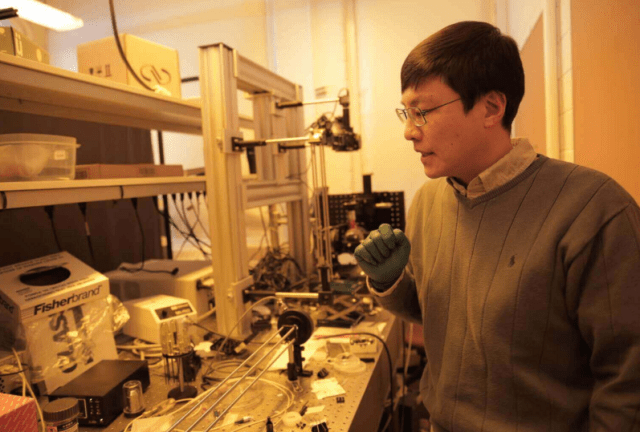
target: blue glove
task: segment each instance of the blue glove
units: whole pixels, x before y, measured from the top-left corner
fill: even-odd
[[[381,224],[378,230],[371,231],[369,235],[355,250],[354,254],[357,261],[361,268],[369,278],[371,285],[379,291],[383,291],[391,287],[401,275],[408,262],[410,250],[411,250],[410,242],[402,231],[398,229],[393,230],[389,224]]]

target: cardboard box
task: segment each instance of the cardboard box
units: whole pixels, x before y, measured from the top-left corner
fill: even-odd
[[[120,34],[120,39],[123,50],[129,63],[138,76],[142,80],[150,87],[159,85],[167,90],[175,97],[181,97],[181,83],[177,50],[127,34]],[[114,37],[109,37],[102,39],[77,45],[78,72],[102,77],[139,88],[144,88],[128,70],[119,53]]]
[[[184,176],[184,171],[182,165],[165,165],[143,164],[124,164],[120,165],[98,164],[91,164],[89,165],[82,165],[76,166],[76,170],[75,179],[99,179],[122,178],[157,177],[161,177]]]
[[[49,53],[41,48],[25,36],[25,35],[11,27],[0,27],[0,52],[9,54],[47,64],[49,64]]]
[[[107,297],[109,293],[109,287],[107,278],[67,252],[62,252],[0,268],[0,310],[10,315],[16,323],[27,323],[57,312],[63,311],[87,302]]]
[[[36,407],[35,400],[29,397],[24,397],[5,394],[0,394],[0,430],[4,432],[39,432],[37,420]]]

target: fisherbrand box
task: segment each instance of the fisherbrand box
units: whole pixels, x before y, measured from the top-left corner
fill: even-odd
[[[0,311],[13,317],[15,322],[24,324],[47,316],[53,313],[60,312],[109,295],[109,287],[108,278],[84,263],[67,252],[61,252],[0,268]]]

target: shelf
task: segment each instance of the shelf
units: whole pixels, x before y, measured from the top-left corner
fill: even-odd
[[[205,177],[158,177],[156,178],[144,178],[85,180],[50,181],[12,182],[0,183],[0,210],[28,207],[55,205],[112,200],[127,199],[137,197],[144,197],[205,190]]]
[[[110,81],[106,79],[78,73],[14,56],[0,53],[0,110],[4,110],[124,126],[196,134],[202,134],[201,108],[199,102],[156,94],[149,91]]]

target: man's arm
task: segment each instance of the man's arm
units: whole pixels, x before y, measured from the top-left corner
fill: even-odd
[[[580,331],[591,350],[590,366],[595,380],[590,406],[590,431],[640,431],[640,211],[634,203],[630,203],[627,207],[608,221],[572,261],[567,270],[567,287],[579,286],[579,298],[577,308],[577,318]]]
[[[380,292],[368,284],[370,292],[375,295],[380,304],[386,309],[406,320],[417,324],[422,325],[422,315],[416,288],[415,281],[411,274],[407,268],[393,286],[386,291]]]

